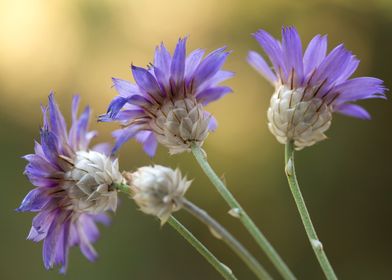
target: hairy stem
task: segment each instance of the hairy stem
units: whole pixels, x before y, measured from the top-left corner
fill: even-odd
[[[284,279],[289,280],[296,279],[294,275],[287,266],[276,251],[255,224],[231,193],[222,181],[217,175],[209,164],[202,149],[196,145],[192,145],[192,152],[197,161],[207,176],[213,184],[217,190],[223,198],[231,208],[230,213],[241,221],[244,226],[252,236],[260,247],[271,261]]]
[[[316,233],[315,229],[313,225],[303,197],[301,193],[299,185],[296,176],[294,160],[294,143],[289,141],[285,148],[285,165],[286,163],[285,171],[291,191],[298,209],[300,215],[306,232],[312,247],[320,265],[325,275],[328,280],[333,280],[338,279],[324,251],[323,246]]]
[[[255,274],[259,279],[273,279],[264,268],[250,253],[240,242],[236,239],[220,224],[214,219],[205,211],[186,199],[183,199],[183,208],[189,212],[203,223],[208,226],[215,236],[223,241],[238,255]]]

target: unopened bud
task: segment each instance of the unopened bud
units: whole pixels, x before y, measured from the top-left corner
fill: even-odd
[[[132,174],[131,183],[135,193],[133,198],[142,212],[156,216],[160,219],[162,224],[166,222],[172,213],[179,210],[181,208],[184,195],[191,183],[187,178],[182,176],[179,169],[174,170],[170,168],[158,165],[150,166],[142,167]]]

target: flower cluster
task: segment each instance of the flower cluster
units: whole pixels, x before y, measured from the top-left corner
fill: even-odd
[[[233,73],[221,69],[229,53],[224,47],[211,52],[203,60],[204,50],[198,49],[186,56],[186,38],[179,40],[172,57],[163,44],[156,48],[154,62],[146,69],[138,67],[132,65],[131,69],[136,85],[120,79],[113,79],[114,86],[119,94],[111,103],[106,114],[100,117],[100,121],[119,121],[124,128],[114,132],[114,136],[117,140],[114,151],[131,138],[135,138],[144,145],[144,150],[148,155],[154,156],[157,146],[157,141],[167,147],[172,154],[188,151],[191,144],[202,145],[209,132],[215,130],[217,124],[212,115],[204,110],[204,106],[211,102],[219,99],[231,91],[229,87],[217,85],[223,81],[232,77]]]
[[[109,218],[104,211],[108,209],[115,210],[117,202],[117,192],[110,188],[111,184],[123,180],[121,175],[118,171],[118,163],[107,156],[111,148],[106,144],[100,144],[89,150],[89,143],[96,133],[87,129],[91,110],[87,107],[78,119],[77,114],[80,97],[75,96],[72,103],[72,125],[68,133],[65,121],[54,99],[53,93],[49,95],[49,107],[43,107],[43,126],[40,131],[41,143],[35,142],[35,153],[23,157],[29,162],[25,169],[25,173],[32,184],[37,187],[28,193],[17,210],[24,211],[39,212],[33,220],[28,239],[38,242],[43,240],[43,254],[44,264],[47,269],[57,265],[62,265],[61,272],[66,272],[69,247],[79,246],[83,254],[91,261],[96,260],[97,254],[91,244],[97,240],[99,233],[96,223],[109,224]]]
[[[197,49],[186,56],[186,38],[179,39],[172,57],[163,44],[156,48],[154,62],[146,69],[132,65],[131,70],[136,83],[113,78],[114,86],[119,94],[110,104],[106,113],[98,118],[103,122],[119,122],[123,127],[112,134],[116,140],[114,147],[104,143],[89,148],[90,142],[97,132],[87,130],[91,112],[88,106],[78,117],[79,97],[75,96],[72,103],[72,123],[69,130],[51,92],[48,107],[42,107],[43,125],[40,131],[40,142],[35,143],[34,153],[24,157],[28,162],[24,172],[35,188],[28,193],[17,210],[36,212],[28,238],[36,242],[43,241],[43,253],[44,265],[48,269],[60,264],[62,273],[66,271],[69,247],[79,246],[83,254],[91,261],[96,260],[97,254],[92,245],[100,237],[96,223],[109,224],[108,211],[115,211],[117,206],[117,191],[128,192],[143,212],[158,217],[164,224],[176,210],[187,206],[184,195],[192,183],[178,171],[159,165],[141,167],[134,172],[120,173],[118,160],[111,156],[129,139],[134,138],[143,144],[145,152],[152,157],[155,153],[158,142],[166,146],[171,154],[192,150],[196,158],[225,199],[229,198],[229,205],[239,205],[229,212],[234,216],[244,220],[248,230],[254,234],[259,234],[249,216],[236,213],[244,211],[204,160],[202,146],[209,133],[217,128],[217,121],[203,107],[231,92],[231,88],[218,84],[232,77],[233,73],[221,69],[229,53],[225,48],[220,48],[204,56],[204,50]],[[359,60],[340,44],[327,55],[327,37],[318,35],[313,38],[303,54],[300,38],[296,30],[291,27],[282,29],[282,42],[278,41],[265,31],[260,30],[253,35],[262,47],[272,63],[273,71],[257,52],[249,52],[248,62],[269,81],[275,86],[268,111],[269,128],[279,142],[301,149],[326,138],[325,133],[330,126],[334,111],[364,119],[371,118],[365,109],[352,103],[358,100],[373,98],[385,98],[385,87],[380,79],[369,77],[350,78],[358,67]]]
[[[259,54],[253,51],[249,53],[248,62],[276,88],[272,96],[268,113],[269,128],[279,142],[285,144],[289,141],[294,141],[297,149],[306,147],[326,138],[324,133],[330,126],[333,112],[337,112],[362,119],[370,119],[369,113],[361,107],[351,103],[358,100],[373,98],[385,98],[385,88],[381,79],[369,77],[350,78],[358,67],[360,61],[341,44],[336,47],[327,55],[327,36],[316,35],[311,41],[303,54],[300,37],[294,27],[282,28],[282,42],[277,40],[264,30],[260,30],[253,35],[269,58],[273,67],[273,71]]]

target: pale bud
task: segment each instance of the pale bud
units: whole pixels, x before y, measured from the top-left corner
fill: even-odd
[[[269,129],[275,136],[280,143],[286,144],[290,141],[294,141],[295,146],[297,150],[310,146],[319,141],[326,139],[326,135],[324,133],[330,126],[332,118],[332,108],[328,105],[328,100],[320,98],[314,96],[314,92],[303,88],[291,89],[284,85],[280,85],[276,90],[271,99],[270,105],[268,112]]]
[[[156,118],[153,119],[150,124],[152,129],[155,133],[158,141],[169,149],[170,154],[180,153],[186,151],[190,151],[190,147],[192,143],[201,146],[208,135],[210,118],[205,112],[202,104],[198,103],[194,97],[188,97],[186,98],[164,103],[164,105],[156,111]]]
[[[113,160],[105,155],[94,151],[78,151],[74,161],[74,166],[66,175],[67,182],[65,186],[72,201],[73,205],[73,209],[77,211],[98,213],[108,210],[115,211],[117,206],[117,191],[113,188],[113,184],[121,184],[124,180],[119,170],[118,161],[117,159]]]
[[[170,168],[158,165],[150,166],[142,167],[132,174],[131,183],[134,193],[133,199],[144,213],[156,216],[160,219],[162,224],[166,222],[172,213],[179,210],[182,206],[183,198],[191,183],[187,178],[182,176],[179,169],[174,170]]]

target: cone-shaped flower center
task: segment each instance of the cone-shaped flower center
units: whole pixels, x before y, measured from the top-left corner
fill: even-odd
[[[331,101],[326,98],[321,98],[317,97],[317,89],[305,88],[299,88],[291,89],[284,85],[280,85],[276,90],[271,99],[270,105],[268,112],[269,127],[272,132],[280,143],[285,144],[289,141],[294,141],[297,149],[302,149],[326,138],[324,133],[330,126],[332,118],[332,109],[330,105]]]
[[[66,179],[68,179],[64,187],[72,201],[72,208],[74,211],[98,213],[109,209],[115,212],[117,205],[117,192],[111,187],[115,183],[120,183],[124,180],[119,170],[117,159],[113,161],[108,157],[100,153],[93,151],[86,152],[84,151],[78,151],[76,157],[73,169],[66,173]]]
[[[210,118],[204,111],[203,106],[192,96],[188,96],[188,97],[175,100],[174,101],[168,98],[156,111],[156,117],[151,120],[150,126],[155,133],[158,141],[162,144],[169,148],[170,153],[174,154],[190,150],[190,145],[194,143],[201,146],[208,135],[208,129]]]

